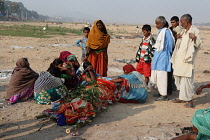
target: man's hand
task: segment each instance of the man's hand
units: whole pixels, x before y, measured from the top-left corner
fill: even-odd
[[[182,35],[178,34],[177,35],[177,39],[182,38]]]
[[[189,38],[190,38],[194,40],[196,40],[196,38],[195,34],[191,33],[189,33]]]

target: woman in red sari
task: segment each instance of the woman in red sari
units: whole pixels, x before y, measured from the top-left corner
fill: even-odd
[[[110,42],[110,37],[107,33],[106,27],[105,27],[104,23],[100,20],[96,20],[94,23],[94,25],[89,34],[87,44],[86,42],[87,55],[88,61],[91,62],[92,65],[96,72],[97,73],[101,75],[102,77],[106,77],[107,76],[108,64],[108,56],[107,51],[108,45]]]

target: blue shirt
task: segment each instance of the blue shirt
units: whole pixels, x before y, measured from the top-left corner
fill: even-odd
[[[75,43],[78,47],[81,46],[82,46],[82,50],[86,52],[86,48],[85,50],[86,46],[86,43],[88,39],[84,37],[83,39],[80,39],[75,42]]]
[[[152,70],[166,71],[169,72],[171,71],[171,63],[170,61],[172,53],[172,50],[174,46],[174,40],[169,30],[167,29],[165,34],[164,47],[162,51],[158,52],[155,50],[154,56],[152,62]],[[159,34],[160,32],[163,28],[159,30]]]

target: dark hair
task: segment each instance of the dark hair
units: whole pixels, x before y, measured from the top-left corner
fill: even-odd
[[[63,61],[61,59],[57,58],[53,61],[54,66],[56,66],[63,63]]]
[[[163,26],[167,28],[169,27],[169,26],[168,22],[166,21],[165,25]]]
[[[96,24],[100,23],[101,25],[102,23],[103,27],[102,32],[105,34],[107,34],[107,31],[105,25],[102,21],[103,20],[99,20],[99,22],[98,20]]]
[[[63,63],[64,62],[60,59],[58,58],[54,60],[53,63],[50,64],[50,66],[47,71],[51,74],[56,77],[60,77],[61,72],[59,68],[57,67],[56,66]]]
[[[173,20],[177,22],[179,22],[179,18],[177,16],[173,16],[170,20],[172,21]]]
[[[143,24],[142,30],[151,31],[151,26],[147,24],[145,24],[144,26]]]
[[[180,18],[183,18],[189,22],[190,23],[192,23],[192,16],[189,14],[185,14]]]
[[[83,30],[83,33],[85,31],[89,31],[90,33],[90,28],[89,27],[85,27]]]
[[[89,61],[85,61],[87,62],[83,62],[83,66],[84,70],[89,66],[92,65]]]

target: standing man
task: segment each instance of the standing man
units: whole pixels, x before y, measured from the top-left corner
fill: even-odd
[[[157,86],[159,92],[161,96],[156,99],[156,101],[166,101],[168,100],[167,95],[167,81],[168,73],[166,73],[171,71],[171,65],[170,61],[172,53],[172,49],[174,46],[174,39],[172,33],[169,29],[165,27],[166,21],[165,17],[161,16],[160,16],[155,19],[156,26],[159,29],[157,38],[156,42],[154,46],[155,50],[154,57],[152,61],[152,62],[151,83]]]
[[[175,40],[175,44],[176,44],[177,38],[177,34],[180,34],[181,32],[181,27],[179,25],[179,18],[177,16],[173,16],[170,20],[171,24],[171,27],[169,28],[173,34],[173,36]],[[172,94],[173,90],[177,90],[176,86],[175,85],[175,81],[173,75],[173,68],[170,73],[169,71],[168,74],[168,85],[167,92],[169,95]],[[174,51],[174,48],[173,49]]]
[[[175,78],[175,83],[177,87],[178,90],[180,90],[179,95],[179,99],[174,99],[173,102],[176,103],[188,102],[185,106],[185,107],[192,108],[193,106],[192,97],[194,93],[194,62],[198,51],[201,47],[201,45],[200,34],[199,29],[192,25],[192,18],[190,14],[186,14],[181,17],[180,22],[182,27],[184,28],[181,33],[177,35],[178,38],[176,44],[174,52],[171,61],[173,63],[173,67],[174,71],[173,73]]]

